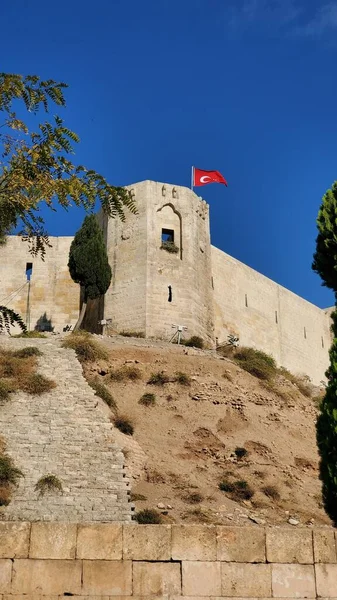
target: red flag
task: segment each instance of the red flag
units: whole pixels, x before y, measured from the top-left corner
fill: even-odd
[[[220,172],[215,170],[211,171],[207,171],[196,168],[193,168],[193,186],[201,186],[212,183],[220,183],[226,186],[228,185],[227,182]]]

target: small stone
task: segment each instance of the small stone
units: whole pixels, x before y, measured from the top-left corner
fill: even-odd
[[[295,526],[299,525],[299,521],[297,519],[293,518],[289,518],[288,521],[288,523],[294,526]]]
[[[162,503],[158,503],[157,506],[158,509],[163,510],[165,509],[165,505]]]
[[[172,510],[174,508],[170,505],[168,505],[165,507],[169,510]]]
[[[256,516],[252,515],[248,518],[253,522],[259,525],[265,525],[266,521]]]

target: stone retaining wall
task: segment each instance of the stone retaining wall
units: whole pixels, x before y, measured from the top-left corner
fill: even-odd
[[[69,596],[79,599],[139,599],[202,600],[233,598],[323,598],[328,599],[337,598],[337,573],[336,532],[328,527],[311,529],[207,526],[179,525],[85,524],[41,523],[2,523],[0,525],[0,600],[37,600],[55,600]]]

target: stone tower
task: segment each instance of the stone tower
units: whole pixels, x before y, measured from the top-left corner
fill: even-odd
[[[148,337],[170,338],[174,334],[173,324],[187,326],[186,336],[198,335],[208,342],[214,341],[211,254],[208,204],[187,188],[147,180],[128,187],[136,202],[138,215],[128,213],[123,224],[119,219],[107,220],[101,213],[99,216],[106,238],[109,261],[112,268],[112,283],[105,297],[104,319],[112,319],[112,326],[118,331],[126,330],[143,332]],[[163,248],[163,242],[170,242],[175,252],[169,252]]]

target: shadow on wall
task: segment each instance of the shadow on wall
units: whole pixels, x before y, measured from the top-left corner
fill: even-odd
[[[52,326],[52,322],[51,319],[48,319],[46,312],[44,314],[40,316],[36,323],[35,328],[34,326],[35,331],[44,332],[53,332],[54,330],[54,326]]]

